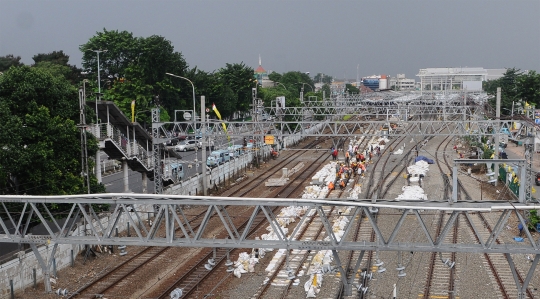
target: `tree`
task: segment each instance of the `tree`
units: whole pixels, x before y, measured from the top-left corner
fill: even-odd
[[[346,91],[350,93],[354,93],[358,94],[360,92],[359,89],[351,84],[347,83],[345,89]]]
[[[63,65],[68,66],[69,56],[67,55],[61,50],[62,51],[54,51],[50,53],[40,53],[36,55],[35,55],[31,58],[33,59],[35,64],[42,62],[49,62],[61,65]]]
[[[92,50],[108,50],[100,53],[100,67],[104,99],[114,101],[127,116],[131,118],[131,101],[136,100],[136,113],[147,111],[156,106],[165,107],[162,120],[167,121],[170,113],[182,108],[191,109],[191,101],[181,102],[182,105],[177,105],[176,100],[180,98],[192,97],[192,88],[187,81],[167,76],[167,72],[183,76],[188,67],[181,53],[175,52],[171,42],[160,36],[154,35],[147,38],[141,37],[134,37],[132,33],[125,31],[109,31],[104,28],[103,32],[98,32],[86,43],[79,47],[83,54],[83,66],[91,71],[92,76],[97,80],[97,54]],[[137,117],[141,122],[149,121],[149,113],[142,113]],[[95,91],[97,84],[93,84]]]
[[[268,78],[273,81],[276,82],[281,82],[282,75],[273,71],[273,72],[268,75]]]
[[[512,102],[518,102],[520,99],[518,95],[517,86],[517,79],[520,75],[520,70],[513,68],[509,68],[501,78],[494,80],[490,80],[483,83],[483,88],[492,98],[490,102],[494,108],[496,99],[495,99],[497,87],[501,87],[501,108],[511,109],[512,105]]]
[[[0,151],[0,189],[2,194],[55,195],[87,193],[83,186],[83,178],[81,174],[80,147],[80,132],[74,120],[78,118],[77,90],[64,78],[54,76],[49,72],[42,69],[24,66],[16,68],[12,68],[0,76],[0,147],[4,150]],[[92,178],[92,190],[104,192],[104,185],[98,185],[96,179]],[[89,155],[95,154],[98,149],[94,139],[89,144]]]
[[[225,67],[220,69],[215,73],[217,86],[215,90],[218,91],[224,91],[227,93],[227,97],[218,98],[215,100],[222,103],[222,104],[227,106],[227,117],[236,111],[248,111],[251,109],[250,105],[252,102],[252,90],[256,85],[253,78],[254,71],[253,68],[246,66],[243,62],[232,64],[227,63]],[[235,101],[235,103],[231,104],[226,104],[226,100]]]
[[[316,82],[322,83],[329,84],[333,81],[333,77],[331,76],[326,75],[322,73],[319,73],[314,77],[313,81]]]
[[[507,111],[511,111],[512,105],[523,102],[530,104],[540,105],[540,75],[534,71],[530,71],[526,73],[521,72],[519,69],[512,68],[507,70],[501,78],[494,80],[490,80],[483,83],[483,89],[491,96],[490,103],[493,107],[496,105],[496,93],[497,87],[501,87],[501,107]]]
[[[68,64],[69,60],[69,55],[65,54],[62,50],[58,51],[54,51],[50,53],[40,53],[31,57],[34,61],[34,67],[37,67],[45,69],[51,72],[56,76],[62,76],[69,80],[74,86],[78,86],[83,79],[81,74],[82,70],[73,65]]]
[[[16,67],[24,65],[24,64],[20,62],[21,58],[20,56],[15,57],[13,54],[9,54],[5,56],[0,56],[0,72],[3,72],[7,70],[12,66]]]
[[[540,107],[540,75],[534,71],[530,71],[525,74],[520,75],[516,80],[517,96],[522,100],[530,104],[534,104],[538,107]]]

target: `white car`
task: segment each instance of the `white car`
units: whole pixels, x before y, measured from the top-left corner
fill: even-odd
[[[185,152],[189,150],[196,150],[196,148],[200,148],[200,142],[199,142],[196,140],[186,140],[179,142],[175,147],[175,151],[181,151]]]

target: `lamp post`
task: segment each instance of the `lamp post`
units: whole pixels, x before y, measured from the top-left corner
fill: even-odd
[[[187,81],[192,85],[192,89],[193,107],[193,122],[195,125],[196,120],[195,95],[195,91],[193,82],[187,78],[170,73],[167,73],[165,74],[174,77],[175,77],[186,80]],[[194,125],[194,130],[196,129]]]
[[[287,90],[286,86],[280,82],[276,82],[274,83],[279,84],[283,86],[285,90]]]
[[[98,137],[99,137],[100,131],[99,125],[98,110],[98,100],[101,100],[101,95],[100,74],[100,69],[99,54],[103,52],[104,53],[108,51],[109,50],[104,50],[101,49],[97,50],[93,50],[91,51],[96,52],[97,56],[98,79],[98,97],[96,100],[96,107],[95,105],[96,113],[96,125],[97,129],[96,132]],[[103,182],[102,181],[101,174],[101,170],[100,151],[98,150],[96,154],[96,168],[95,166],[96,174],[96,178],[99,183]]]

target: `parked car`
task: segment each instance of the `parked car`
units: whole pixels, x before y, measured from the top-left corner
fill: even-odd
[[[233,157],[236,157],[244,153],[244,150],[242,145],[233,145],[228,147],[229,152],[231,152],[233,153]]]
[[[216,158],[218,164],[221,164],[230,160],[230,155],[228,150],[216,150],[212,152],[211,152],[210,156],[212,156]]]
[[[207,166],[213,168],[213,167],[217,167],[219,164],[219,157],[213,156],[214,155],[209,155],[211,156],[208,156],[206,163]]]
[[[174,138],[167,140],[165,143],[166,146],[174,146],[178,144],[180,140],[177,138]]]
[[[183,140],[185,141],[180,141],[175,147],[175,151],[181,151],[185,152],[189,150],[197,150],[195,149],[199,147],[199,142],[195,140]]]
[[[538,187],[540,184],[540,172],[537,172],[535,176],[535,182]]]

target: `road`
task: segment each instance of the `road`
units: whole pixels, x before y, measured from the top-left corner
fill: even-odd
[[[179,152],[180,159],[172,156],[166,157],[166,161],[181,163],[184,165],[184,178],[188,178],[197,174],[197,173],[201,173],[202,166],[206,166],[206,160],[202,164],[202,149],[195,151]],[[121,171],[116,173],[102,177],[102,181],[106,188],[106,191],[110,193],[124,193],[123,172]],[[142,193],[142,177],[141,173],[128,170],[129,190],[135,193]],[[228,147],[227,138],[223,136],[218,138],[215,142],[215,149],[225,149]],[[154,189],[153,181],[147,180],[147,193],[153,193]],[[242,140],[238,139],[234,139],[230,141],[234,144],[241,144]],[[101,157],[103,160],[107,158],[106,154],[102,153]],[[210,155],[211,151],[207,149],[206,154],[207,158]],[[174,146],[167,149],[174,150]],[[198,162],[194,162],[196,158]]]

